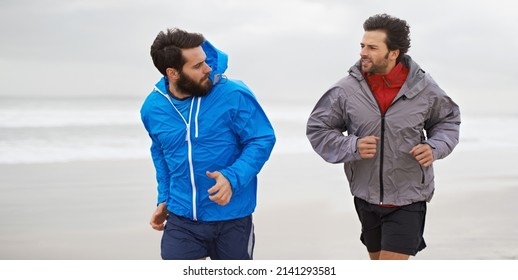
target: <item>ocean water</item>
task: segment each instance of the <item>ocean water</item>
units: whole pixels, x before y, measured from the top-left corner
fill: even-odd
[[[144,98],[107,97],[28,98],[0,97],[0,164],[37,163],[123,159],[150,159],[149,151],[150,141],[140,119],[139,110]],[[457,149],[467,150],[518,149],[518,130],[518,115],[499,115],[462,116],[461,141]],[[305,136],[305,123],[314,104],[278,104],[271,102],[262,104],[276,131],[277,143],[273,154],[298,153],[312,153],[311,148]]]
[[[148,155],[149,146],[146,132],[140,123],[139,110],[142,100],[127,98],[2,98],[0,100],[0,163],[39,163],[62,162],[81,160],[125,159],[143,158]]]

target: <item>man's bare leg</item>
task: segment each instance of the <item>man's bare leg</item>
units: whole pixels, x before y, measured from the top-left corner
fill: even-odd
[[[371,260],[407,260],[409,259],[409,255],[394,252],[383,250],[376,252],[369,252],[369,256]]]
[[[379,260],[380,255],[380,251],[376,251],[378,252],[369,252],[370,261],[371,260]]]

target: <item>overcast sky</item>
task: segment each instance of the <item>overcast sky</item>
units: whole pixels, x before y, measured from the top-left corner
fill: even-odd
[[[474,1],[436,0],[413,1],[407,0],[374,1],[364,0],[349,1],[277,0],[248,1],[242,0],[151,0],[139,1],[105,0],[0,0],[0,96],[70,96],[89,95],[145,97],[161,76],[151,63],[149,48],[158,31],[171,27],[179,27],[189,31],[202,33],[216,46],[229,54],[229,77],[244,80],[260,98],[269,101],[314,104],[329,86],[347,73],[348,68],[359,59],[359,45],[363,32],[362,25],[365,19],[376,13],[386,13],[405,19],[411,27],[412,44],[409,53],[466,112],[505,112],[517,114],[516,68],[518,64],[518,13],[511,0]]]

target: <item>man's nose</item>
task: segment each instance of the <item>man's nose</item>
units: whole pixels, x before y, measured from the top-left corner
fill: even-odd
[[[367,53],[366,48],[361,48],[360,52],[360,56],[363,57],[367,55]]]
[[[212,69],[206,62],[205,65],[205,70],[204,68],[205,72],[205,73],[209,73],[213,70]]]

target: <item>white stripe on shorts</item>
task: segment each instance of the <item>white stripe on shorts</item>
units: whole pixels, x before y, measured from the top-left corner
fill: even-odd
[[[249,259],[252,259],[253,255],[254,243],[254,226],[253,222],[252,222],[250,234],[249,238],[248,247],[248,253]]]

